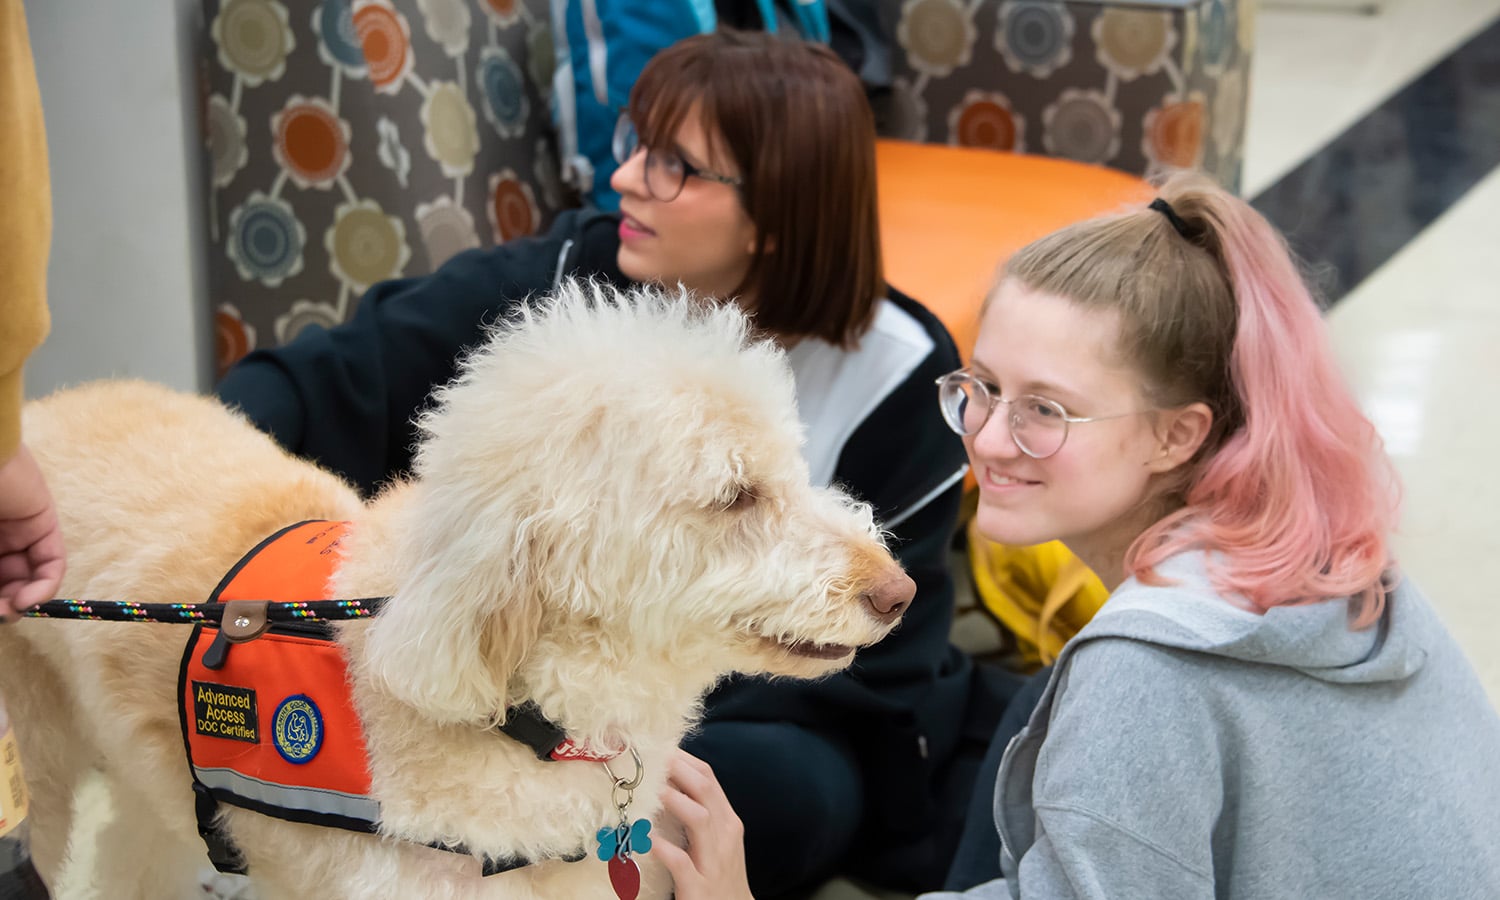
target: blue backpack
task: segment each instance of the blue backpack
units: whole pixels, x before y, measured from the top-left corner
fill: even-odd
[[[627,106],[629,94],[643,67],[655,53],[681,39],[715,30],[719,20],[714,0],[550,0],[557,65],[554,74],[552,111],[559,138],[560,172],[565,183],[577,190],[586,203],[608,211],[618,209],[619,197],[608,185],[616,166],[611,145],[617,121]],[[784,21],[806,39],[829,42],[829,19],[824,0],[790,0],[791,16],[786,19],[773,0],[755,0],[764,29],[775,33]]]

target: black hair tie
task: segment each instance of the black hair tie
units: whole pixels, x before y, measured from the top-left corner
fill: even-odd
[[[1187,225],[1178,215],[1171,205],[1159,196],[1149,204],[1149,208],[1163,214],[1182,237],[1190,241],[1193,239]]]

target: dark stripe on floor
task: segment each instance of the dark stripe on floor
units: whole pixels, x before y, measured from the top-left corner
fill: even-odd
[[[1312,267],[1312,276],[1332,306],[1433,222],[1500,163],[1500,22],[1498,18],[1252,200],[1252,204],[1287,236],[1293,249]]]

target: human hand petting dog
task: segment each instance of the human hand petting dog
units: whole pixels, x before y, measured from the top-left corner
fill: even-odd
[[[65,569],[64,548],[55,507],[41,471],[24,443],[9,459],[0,464],[0,620],[13,621],[18,612],[53,598],[59,588]]]
[[[749,888],[746,870],[743,827],[709,765],[684,751],[678,750],[669,765],[667,786],[661,796],[666,811],[681,823],[685,833],[681,839],[664,833],[653,851],[675,880],[675,900],[754,900]]]

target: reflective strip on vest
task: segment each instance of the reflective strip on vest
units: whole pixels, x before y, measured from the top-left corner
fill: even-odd
[[[226,791],[236,796],[263,804],[287,809],[330,814],[372,822],[377,821],[379,814],[379,804],[368,796],[344,793],[332,790],[279,784],[252,778],[232,769],[216,769],[194,768],[200,782],[216,791]]]

